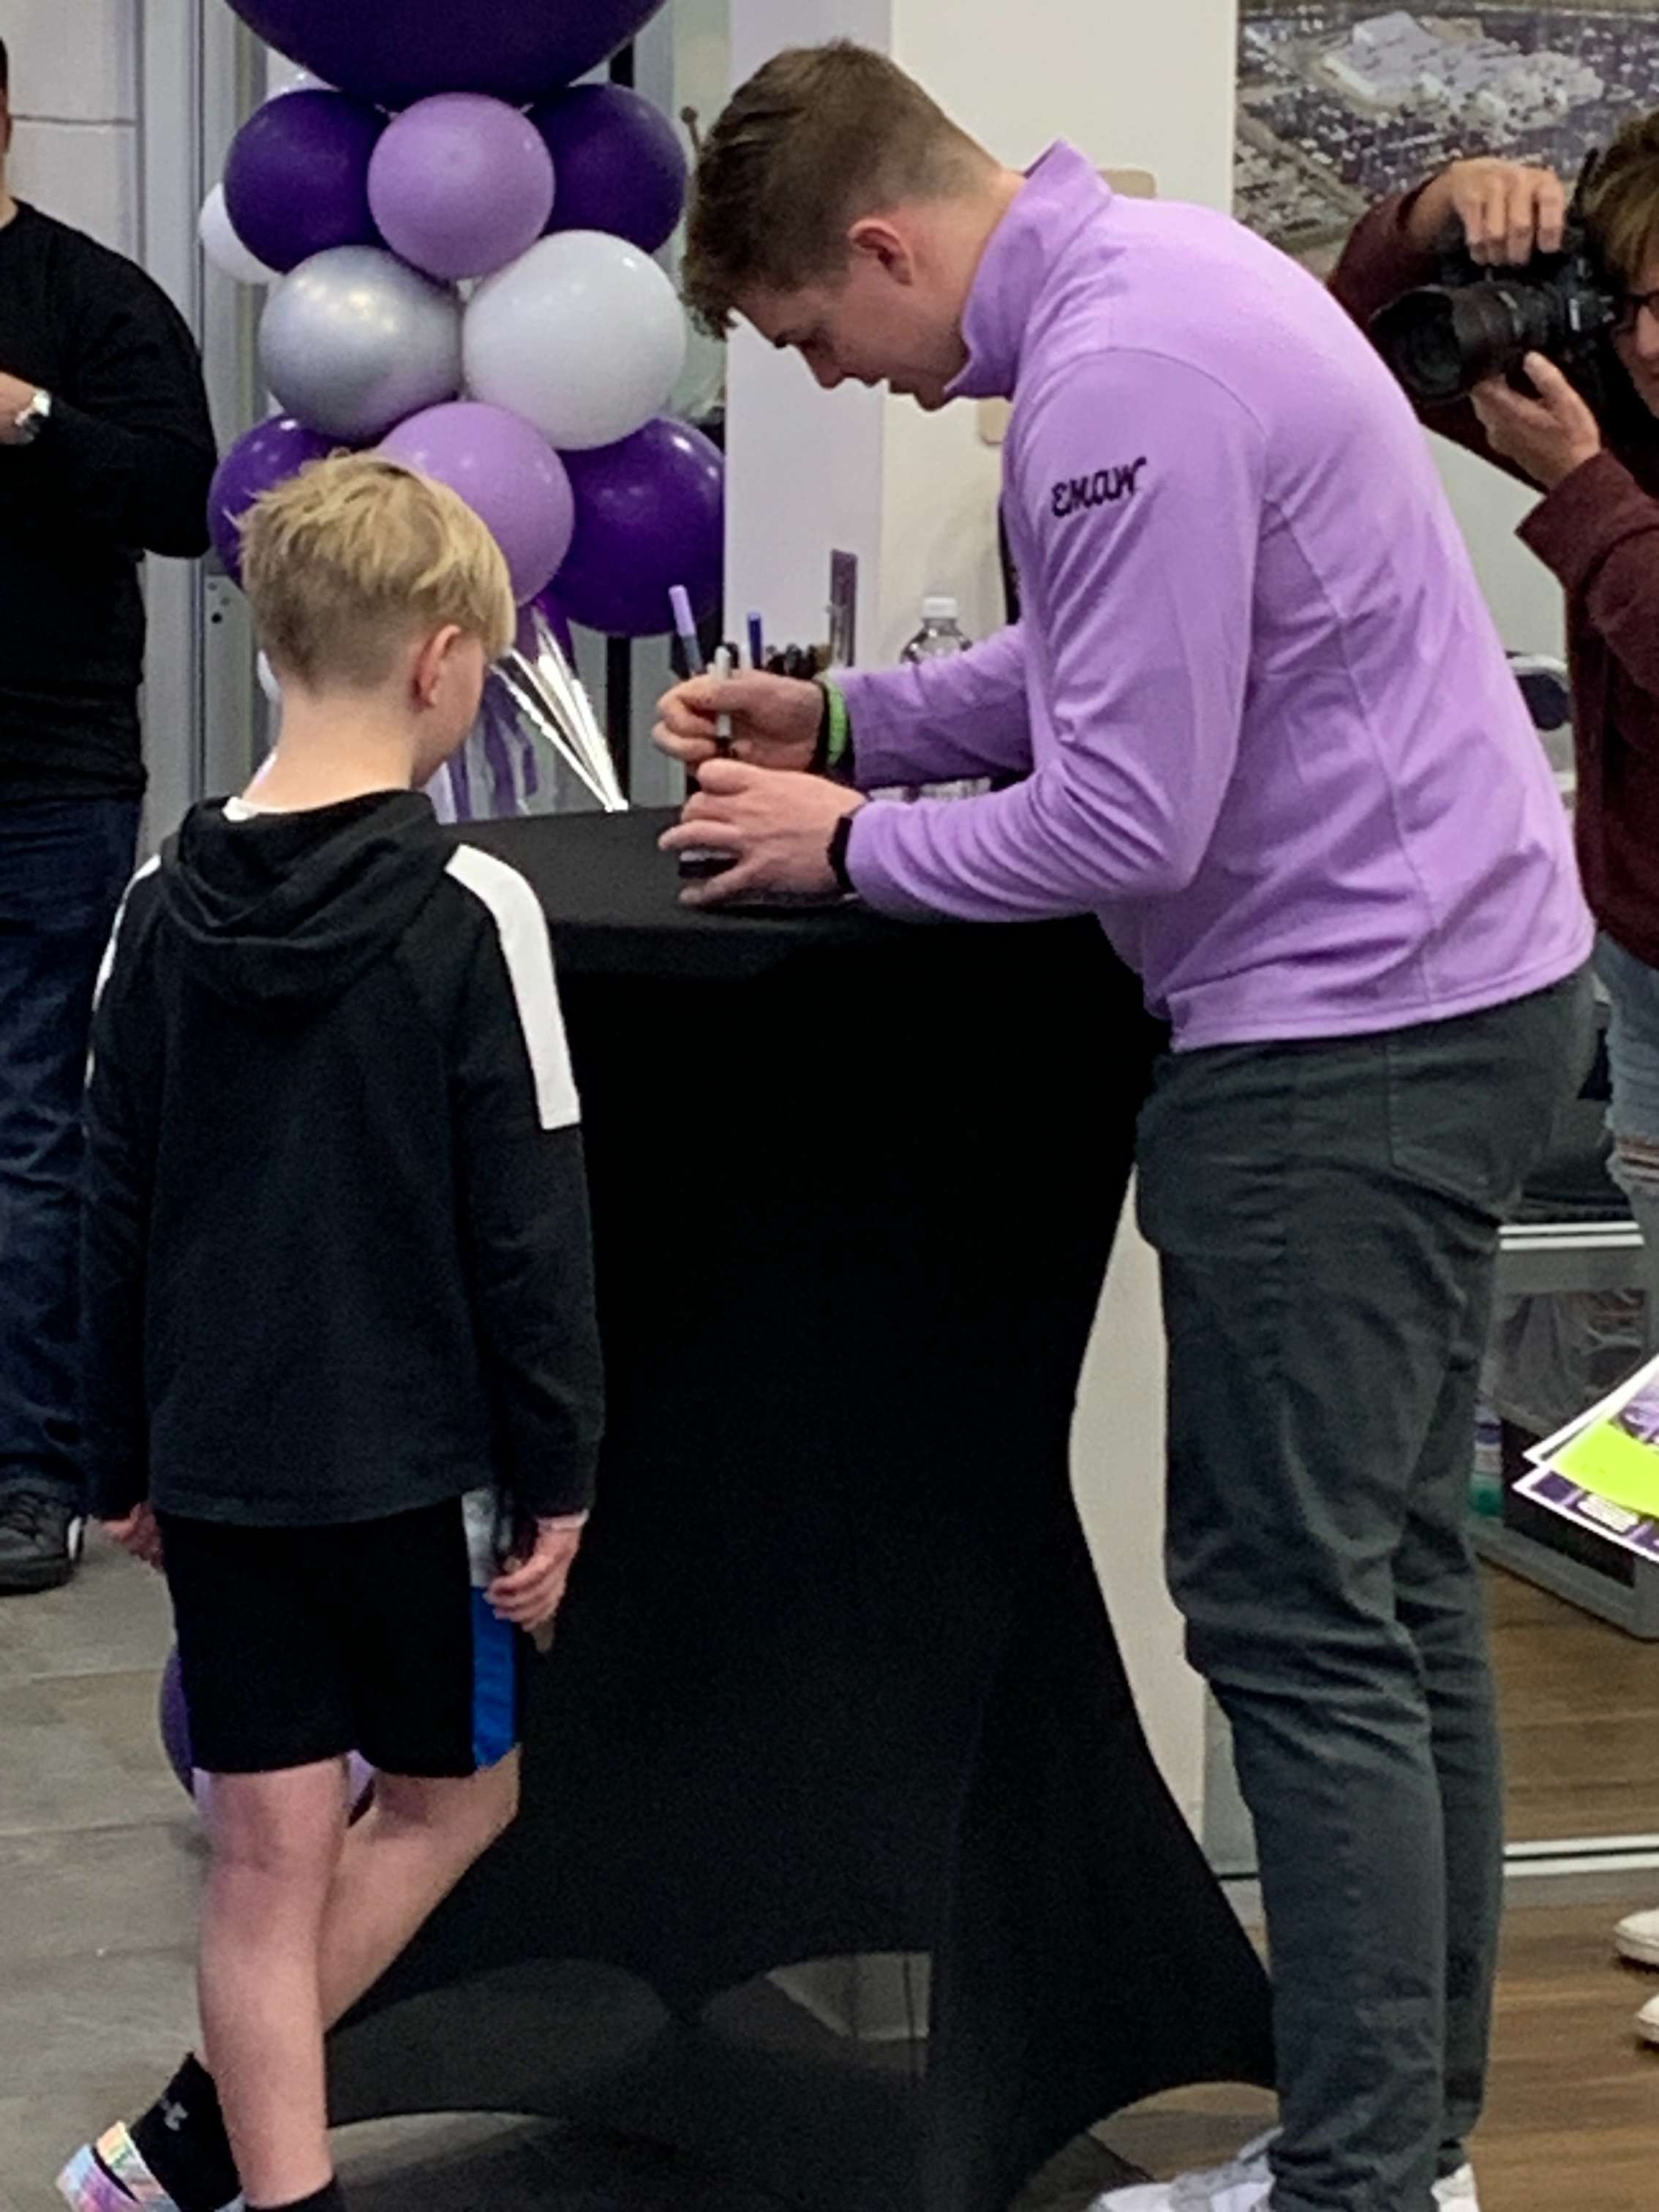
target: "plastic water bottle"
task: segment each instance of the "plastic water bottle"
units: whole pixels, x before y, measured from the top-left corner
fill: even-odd
[[[904,647],[900,659],[908,665],[951,657],[969,651],[971,642],[959,624],[959,604],[954,597],[941,595],[927,597],[922,605],[922,627]],[[924,786],[907,795],[931,799],[956,799],[979,795],[989,788],[988,779],[963,779]]]
[[[959,625],[959,604],[954,597],[939,596],[925,599],[922,607],[922,627],[904,647],[901,658],[904,663],[912,665],[934,659],[951,657],[969,650],[970,641]]]
[[[1503,1425],[1498,1413],[1483,1401],[1477,1408],[1474,1443],[1470,1488],[1470,1508],[1478,1517],[1495,1519],[1502,1516],[1504,1499]]]

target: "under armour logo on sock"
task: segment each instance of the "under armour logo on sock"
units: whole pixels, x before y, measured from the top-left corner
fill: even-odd
[[[190,2118],[187,2109],[181,2105],[169,2099],[163,2099],[161,2106],[161,2115],[164,2124],[170,2132],[177,2134],[188,2125]]]

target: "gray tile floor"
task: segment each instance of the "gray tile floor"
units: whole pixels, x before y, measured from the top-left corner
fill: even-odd
[[[165,1594],[158,1580],[97,1544],[75,1586],[47,1597],[0,1601],[0,2212],[62,2212],[51,2182],[65,2154],[113,2117],[142,2107],[194,2035],[192,1923],[204,1856],[194,1811],[164,1764],[155,1727],[155,1683],[170,1636]],[[778,2212],[768,2201],[646,2146],[576,2142],[543,2124],[452,2118],[348,2130],[339,2147],[356,2212]],[[1097,2142],[1075,2144],[1026,2199],[1021,2212],[1075,2212],[1127,2173]]]

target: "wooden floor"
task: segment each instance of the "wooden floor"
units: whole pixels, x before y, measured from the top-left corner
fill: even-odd
[[[1653,2212],[1659,2204],[1659,2051],[1642,2045],[1632,2033],[1635,2011],[1659,1990],[1659,1978],[1622,1967],[1612,1954],[1609,1931],[1621,1912],[1659,1899],[1633,1889],[1627,1896],[1591,1905],[1526,1906],[1510,1912],[1500,1991],[1492,2092],[1487,2122],[1474,2148],[1482,2212]],[[1270,2107],[1252,2092],[1212,2091],[1146,2106],[1100,2131],[1121,2156],[1159,2176],[1224,2160],[1271,2118]]]
[[[1659,1832],[1659,1643],[1643,1643],[1500,1569],[1487,1569],[1509,1778],[1509,1833],[1516,1841]],[[1656,2148],[1651,2205],[1659,2209],[1659,2152]]]

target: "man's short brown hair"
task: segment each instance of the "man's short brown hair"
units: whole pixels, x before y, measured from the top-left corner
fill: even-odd
[[[716,335],[728,329],[744,295],[758,290],[787,292],[837,276],[846,265],[848,230],[861,218],[914,199],[949,198],[970,187],[991,159],[912,79],[885,57],[845,41],[778,54],[737,93],[708,135],[698,165],[683,281],[688,306],[704,327]]]
[[[1632,121],[1622,130],[1604,155],[1592,179],[1587,198],[1586,216],[1592,234],[1607,264],[1620,279],[1634,288],[1651,252],[1659,248],[1659,112]]]
[[[481,642],[490,661],[504,653],[515,635],[516,613],[506,561],[487,525],[453,490],[387,459],[364,453],[315,462],[256,501],[242,527],[242,572],[257,629],[275,667],[313,690],[375,689],[393,675],[399,651],[415,636],[453,625]]]

